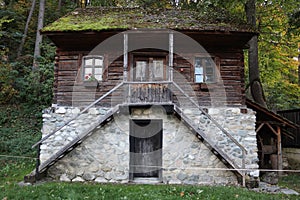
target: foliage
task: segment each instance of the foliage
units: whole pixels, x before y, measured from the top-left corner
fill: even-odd
[[[294,8],[286,7],[287,5],[274,4],[269,2],[270,3],[261,4],[257,7],[258,17],[258,28],[260,32],[259,43],[259,61],[261,78],[266,96],[267,103],[270,109],[276,110],[294,108],[300,108],[300,88],[298,84],[298,62],[292,58],[298,57],[298,43],[300,42],[299,29],[292,26],[289,22],[289,13],[293,13]],[[298,9],[300,6],[300,2],[294,4],[294,6],[298,5]],[[288,13],[286,9],[292,9]],[[283,4],[286,1],[282,1]]]
[[[1,89],[0,96],[0,104],[9,102],[17,93],[17,92],[13,87],[12,85],[14,81],[14,78],[17,72],[13,70],[10,64],[7,60],[8,49],[4,46],[0,47],[0,91]],[[6,32],[2,31],[2,26],[4,23],[8,23],[12,21],[13,20],[9,20],[5,17],[0,19],[0,39],[5,33]]]
[[[15,97],[16,96],[18,92],[13,86],[15,79],[15,78],[18,73],[16,70],[13,70],[10,64],[2,60],[0,60],[0,91],[1,89],[0,96],[0,104],[5,104],[11,101],[11,99]],[[0,55],[1,57],[1,53]]]
[[[0,106],[0,153],[1,151],[0,160],[0,185],[4,184],[11,181],[22,180],[22,176],[30,172],[34,167],[36,154],[36,150],[30,147],[40,138],[41,118],[41,112],[38,108],[33,106],[29,107],[23,104],[22,105],[16,106],[11,105],[9,106]],[[3,190],[2,186],[0,186],[0,190]]]
[[[54,69],[54,63],[48,60],[43,57],[38,58],[39,64],[39,68],[33,71],[31,66],[24,66],[23,63],[15,63],[14,67],[18,69],[23,68],[24,76],[19,76],[16,80],[16,88],[19,92],[18,96],[16,96],[16,102],[26,102],[27,104],[34,105],[47,106],[51,104],[52,98],[52,92],[54,76],[53,77]]]
[[[1,106],[0,115],[0,150],[1,154],[19,156],[35,156],[35,154],[31,147],[36,140],[40,137],[41,119],[41,110],[37,107],[27,106],[23,104],[18,106]]]

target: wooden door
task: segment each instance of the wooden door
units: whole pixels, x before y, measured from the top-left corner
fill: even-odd
[[[138,120],[132,119],[134,120],[130,120],[130,179],[132,180],[137,177],[151,178],[154,177],[161,178],[162,156],[162,120],[156,119]]]

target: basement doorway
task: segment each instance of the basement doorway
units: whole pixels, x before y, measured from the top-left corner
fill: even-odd
[[[139,182],[162,182],[162,123],[163,123],[161,119],[130,119],[130,134],[129,139],[130,145],[130,173],[129,175],[130,181]]]

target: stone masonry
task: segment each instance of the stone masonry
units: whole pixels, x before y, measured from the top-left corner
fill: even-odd
[[[95,129],[91,135],[77,147],[51,167],[48,170],[48,176],[56,180],[67,181],[91,181],[105,183],[111,182],[118,183],[127,183],[129,179],[129,119],[163,119],[162,169],[162,179],[164,183],[171,184],[207,184],[211,185],[230,184],[237,184],[237,177],[232,171],[228,170],[224,164],[193,134],[189,128],[184,125],[175,115],[167,115],[162,107],[153,107],[151,108],[140,108],[132,110],[131,115],[119,113],[114,115],[114,119],[102,126]],[[208,113],[212,116],[227,130],[231,133],[233,137],[247,149],[246,162],[247,173],[251,176],[258,176],[257,151],[255,128],[255,113],[248,108],[245,114],[240,112],[241,108],[233,108],[223,107],[221,108],[208,108]],[[88,113],[84,113],[77,119],[44,142],[41,146],[40,160],[43,162],[92,124],[106,113],[108,109],[99,107],[100,108],[91,108]],[[205,133],[210,140],[227,154],[235,163],[241,167],[242,159],[241,150],[213,124],[210,121],[207,117],[198,113],[196,114],[191,110],[185,110],[185,112]],[[43,126],[42,130],[43,136],[48,134],[69,119],[80,112],[79,108],[69,107],[59,107],[53,112],[46,112],[43,116]]]

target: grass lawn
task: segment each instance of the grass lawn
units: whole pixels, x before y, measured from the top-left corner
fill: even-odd
[[[137,200],[144,199],[154,200],[163,199],[167,200],[176,199],[224,199],[229,200],[233,199],[250,200],[248,199],[266,200],[270,199],[275,200],[279,199],[286,200],[295,200],[300,198],[299,196],[291,195],[257,193],[241,187],[217,186],[203,186],[181,185],[141,185],[127,184],[123,185],[117,184],[104,184],[82,183],[67,183],[51,182],[29,186],[19,186],[18,183],[23,180],[23,176],[30,172],[34,167],[34,162],[20,162],[16,163],[10,163],[0,170],[0,200],[21,199],[69,199],[73,200],[94,199],[106,199],[110,200],[119,199]],[[296,189],[299,193],[300,185],[300,175],[293,175],[282,178],[280,185]]]

